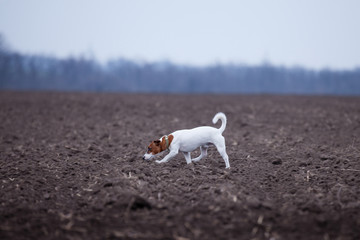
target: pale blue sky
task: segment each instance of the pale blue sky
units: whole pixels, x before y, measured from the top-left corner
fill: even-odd
[[[360,0],[251,0],[247,1],[225,0],[212,1],[208,0],[101,0],[0,0],[0,31],[13,49],[28,53],[37,53],[65,57],[71,55],[92,54],[102,62],[111,58],[122,57],[138,60],[153,61],[169,60],[181,64],[205,65],[216,63],[231,63],[260,64],[265,60],[276,65],[292,66],[297,65],[318,69],[328,67],[338,69],[350,69],[360,66]]]

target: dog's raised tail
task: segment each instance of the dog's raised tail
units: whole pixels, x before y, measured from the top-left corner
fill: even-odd
[[[227,119],[224,113],[220,112],[218,113],[214,116],[213,121],[212,119],[213,124],[216,124],[219,119],[222,121],[221,128],[220,126],[219,130],[222,134],[223,132],[224,131],[226,127]]]

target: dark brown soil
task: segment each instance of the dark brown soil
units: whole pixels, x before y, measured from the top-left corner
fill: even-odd
[[[0,92],[0,239],[261,239],[360,239],[360,98],[340,97],[259,96],[229,96],[207,95],[202,96],[93,94],[77,93],[34,93]],[[220,110],[227,115],[228,123],[224,134],[231,166],[231,170],[225,170],[224,162],[214,148],[209,148],[209,156],[198,163],[187,165],[182,153],[166,164],[143,161],[141,157],[150,141],[176,130],[211,124],[212,117]]]

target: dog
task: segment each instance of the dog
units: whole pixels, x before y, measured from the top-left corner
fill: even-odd
[[[144,160],[150,160],[156,155],[167,150],[170,152],[161,160],[155,161],[158,163],[164,163],[168,161],[175,156],[180,152],[182,152],[186,160],[187,164],[200,161],[203,158],[207,156],[207,150],[210,145],[215,145],[215,146],[222,157],[225,163],[226,168],[230,168],[229,160],[228,156],[226,152],[225,139],[222,135],[226,127],[227,119],[224,113],[218,112],[214,117],[212,121],[215,125],[220,118],[222,123],[219,129],[213,127],[207,126],[203,126],[191,129],[179,130],[172,133],[157,140],[152,141],[149,145],[147,151],[143,157]],[[198,148],[199,146],[201,153],[196,159],[191,159],[190,152],[191,152]]]

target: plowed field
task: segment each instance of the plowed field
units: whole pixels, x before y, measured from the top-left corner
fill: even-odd
[[[144,95],[72,93],[0,92],[0,239],[262,239],[360,239],[360,98],[350,97],[182,95]],[[228,171],[221,157],[214,147],[210,147],[207,158],[197,163],[187,165],[182,153],[163,165],[142,160],[148,144],[153,140],[177,130],[212,124],[211,119],[219,111],[224,112],[228,120],[224,134],[231,167]],[[196,157],[200,151],[192,152],[192,157]]]

